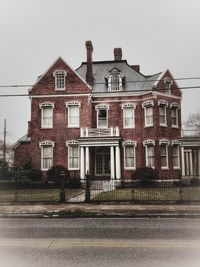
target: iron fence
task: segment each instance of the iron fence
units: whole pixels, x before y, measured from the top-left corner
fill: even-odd
[[[61,187],[52,183],[44,184],[40,183],[36,184],[28,183],[25,184],[21,183],[0,183],[0,203],[13,202],[49,202],[56,203],[61,201],[66,203],[89,202],[95,203],[96,202],[115,202],[142,203],[161,203],[165,204],[170,203],[200,203],[200,179],[196,177],[185,178],[181,180],[152,181],[140,182],[141,181],[116,180],[112,179],[108,180],[95,180],[86,175],[86,179],[81,180],[80,186],[76,187],[70,186],[66,184]]]

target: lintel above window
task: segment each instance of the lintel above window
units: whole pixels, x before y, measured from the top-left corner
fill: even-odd
[[[125,76],[123,75],[122,74],[117,68],[113,68],[105,78],[106,82],[108,85],[108,91],[122,91],[123,89],[123,85],[125,82]]]
[[[143,146],[146,146],[151,145],[155,146],[155,141],[151,139],[146,139],[148,140],[143,141]]]
[[[164,106],[168,107],[168,101],[164,100],[159,100],[158,102],[158,106]]]
[[[153,100],[150,100],[143,102],[142,105],[143,108],[147,107],[154,106],[154,101]]]
[[[175,102],[171,102],[173,103],[170,103],[170,108],[174,108],[173,107],[180,109],[180,104]]]
[[[164,145],[169,146],[170,142],[168,139],[162,139],[160,140],[159,141],[159,145]]]

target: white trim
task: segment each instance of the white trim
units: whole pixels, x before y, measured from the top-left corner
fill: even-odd
[[[167,111],[166,107],[168,106],[164,105],[159,105],[158,110],[159,108],[159,125],[162,127],[167,127]],[[165,117],[164,118],[165,122],[163,123],[161,123],[160,118],[161,115]],[[160,108],[164,108],[164,114],[160,114]]]
[[[165,146],[166,153],[165,158],[166,156],[166,166],[162,166],[162,160],[161,161],[161,165],[160,165],[162,170],[169,170],[169,156],[168,147],[170,143],[170,141],[166,139],[161,139],[159,142],[159,146],[162,147],[160,146]],[[162,159],[162,156],[160,152],[160,158]]]
[[[145,127],[153,127],[154,123],[154,111],[153,106],[145,106],[144,109],[144,119]],[[147,108],[152,108],[152,123],[147,124]]]
[[[39,146],[41,151],[41,170],[43,171],[47,171],[48,169],[49,168],[44,168],[43,165],[43,157],[44,155],[43,156],[44,147],[50,146],[52,148],[51,155],[51,165],[50,167],[54,166],[53,165],[53,149],[55,145],[55,143],[51,141],[47,140],[45,141],[39,142]]]
[[[149,139],[147,139],[143,141],[143,146],[146,146],[151,145],[155,146],[155,140]]]
[[[109,108],[97,108],[96,111],[96,118],[97,128],[99,129],[104,128],[108,128],[108,112]],[[99,111],[102,111],[100,110],[105,110],[106,112],[106,126],[104,127],[99,127]]]
[[[171,111],[170,109],[171,113],[171,127],[174,128],[179,128],[179,112],[178,111],[179,107],[175,106],[176,105],[172,106],[170,104]],[[176,116],[172,116],[172,111],[173,109],[171,108],[174,108],[176,113]],[[173,124],[173,118],[176,118],[176,124]]]
[[[135,170],[136,168],[136,144],[135,146],[136,142],[132,141],[125,141],[124,143],[123,141],[124,155],[124,169],[127,170]],[[126,151],[127,147],[131,147],[133,150],[133,165],[135,166],[127,167],[126,164]]]
[[[68,150],[68,170],[79,170],[80,168],[80,148],[76,141],[69,141],[67,146]],[[75,146],[78,150],[77,153],[78,157],[77,160],[78,160],[77,162],[78,166],[74,168],[70,167],[70,157],[71,159],[70,154],[70,149],[74,148]],[[71,144],[69,143],[72,142]]]
[[[135,105],[128,103],[127,104],[123,104],[122,106],[123,114],[123,128],[126,129],[131,129],[135,128]],[[126,118],[125,117],[125,113],[127,109],[132,109],[132,125],[126,126],[125,123]]]
[[[41,110],[41,115],[40,113],[41,121],[41,129],[53,129],[53,114],[54,104],[52,103],[47,102],[49,103],[43,103],[39,105]],[[51,112],[51,124],[49,125],[45,125],[44,122],[44,111],[47,107]]]
[[[182,99],[182,95],[181,97],[170,94],[171,95],[162,93],[161,92],[157,92],[157,95],[160,96],[167,97],[171,99],[173,98],[174,99],[181,100]],[[179,90],[180,90],[180,89],[179,88]]]
[[[176,143],[173,143],[172,148],[172,159],[173,169],[176,170],[180,170],[180,146],[181,148],[180,144]],[[173,151],[174,147],[177,147],[178,151],[178,166],[174,166],[174,161],[173,163],[174,157]],[[183,171],[184,170],[184,166],[182,166]],[[184,164],[183,162],[182,165]]]
[[[67,114],[68,118],[67,127],[70,128],[79,128],[80,126],[80,103],[78,102],[68,102],[70,103],[66,104],[67,110],[68,108]],[[77,124],[71,125],[70,122],[70,113],[69,111],[71,107],[77,107],[78,111],[77,109],[78,115],[77,113],[78,120]]]
[[[44,107],[50,107],[54,108],[54,106],[55,104],[51,102],[44,102],[39,104],[39,108],[42,109]]]
[[[76,106],[81,107],[81,103],[78,101],[69,101],[71,102],[66,102],[65,104],[67,108],[70,106]]]
[[[173,75],[172,75],[170,70],[168,69],[167,69],[161,73],[157,80],[154,84],[154,85],[156,88],[158,84],[162,79],[167,72],[168,72],[171,77],[171,79],[174,83],[177,88],[179,88],[175,80],[174,79]]]
[[[90,99],[91,95],[92,94],[85,93],[85,94],[83,93],[79,94],[75,94],[71,93],[73,94],[54,94],[38,95],[29,95],[29,97],[30,99],[35,98],[51,98],[66,97],[70,97],[74,96],[77,97],[84,96],[88,96]]]
[[[159,100],[158,102],[158,106],[164,106],[168,107],[168,101],[164,100]]]
[[[176,102],[172,102],[171,104],[170,102],[170,108],[175,107],[179,109],[180,109],[180,104]]]
[[[65,70],[61,69],[56,69],[55,71],[54,69],[53,75],[55,79],[55,91],[64,91],[66,88],[66,80],[67,72]],[[57,79],[58,79],[57,75],[64,75],[64,85],[63,87],[59,87],[58,89],[57,84]]]
[[[143,145],[145,148],[145,163],[146,167],[150,167],[154,169],[155,169],[155,141],[151,139],[146,139],[148,140],[143,141]],[[147,150],[149,146],[153,146],[154,148],[154,156],[153,154],[154,162],[154,166],[148,166],[148,159]]]
[[[109,110],[109,105],[105,104],[107,105],[103,104],[100,104],[95,106],[95,110],[100,109],[105,109]]]
[[[153,107],[154,105],[154,101],[153,100],[150,100],[143,102],[142,105],[143,108],[150,107],[150,106]]]

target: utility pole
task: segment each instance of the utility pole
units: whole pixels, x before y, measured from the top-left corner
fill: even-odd
[[[4,119],[4,134],[3,149],[3,159],[5,163],[6,161],[6,119]]]

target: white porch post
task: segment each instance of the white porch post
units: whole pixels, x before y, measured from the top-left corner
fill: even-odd
[[[120,156],[120,151],[119,146],[120,145],[116,146],[116,178],[119,179],[121,178],[121,171]]]
[[[80,167],[81,167],[80,174],[81,179],[85,179],[85,167],[84,169],[85,165],[84,152],[84,147],[81,147],[81,152]]]
[[[85,159],[86,165],[86,173],[89,173],[89,147],[86,147],[86,161]]]
[[[182,176],[185,176],[185,166],[184,153],[184,147],[181,147],[181,157],[182,171]]]
[[[189,153],[190,167],[190,173],[193,177],[193,167],[192,154],[192,149]]]
[[[114,156],[114,148],[112,145],[110,148],[110,152],[111,166],[111,179],[114,179],[115,177],[115,171]]]

